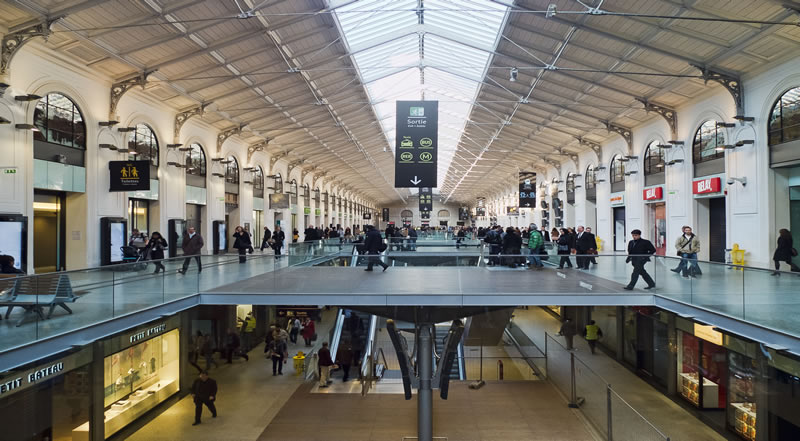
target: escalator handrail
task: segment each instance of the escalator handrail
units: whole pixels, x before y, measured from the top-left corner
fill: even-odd
[[[461,341],[459,343],[457,349],[458,368],[459,376],[460,381],[466,380],[466,376],[464,358],[464,351],[463,336]]]
[[[345,315],[345,310],[340,308],[337,316],[337,320],[335,325],[333,334],[330,343],[329,347],[332,359],[336,359],[338,348],[340,341],[343,328],[344,321]]]
[[[366,372],[364,371],[369,369],[369,357],[371,357],[374,350],[374,345],[375,337],[377,330],[377,315],[371,315],[367,341],[363,352],[362,365],[361,373],[363,378],[367,378],[367,374],[371,375],[368,371]]]

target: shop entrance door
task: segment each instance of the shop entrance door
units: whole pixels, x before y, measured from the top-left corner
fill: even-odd
[[[291,217],[291,234],[293,234],[294,230],[297,229],[297,216],[296,214],[292,214]],[[288,232],[287,235],[289,235]]]
[[[651,229],[649,233],[656,249],[656,254],[663,256],[666,254],[666,203],[657,203],[655,204],[648,204],[650,223]]]
[[[262,240],[263,228],[263,211],[259,210],[253,210],[253,226],[251,230],[253,244],[260,244]]]
[[[725,197],[721,198],[714,198],[709,200],[709,261],[725,263],[726,235],[726,216]]]
[[[282,216],[282,212],[278,211],[277,213],[276,211],[274,217],[275,223],[273,227],[273,232],[274,230],[274,226],[279,226],[284,230],[286,229],[286,225],[283,222]]]
[[[194,227],[198,233],[203,234],[202,231],[201,205],[191,204],[186,204],[186,228]]]
[[[34,249],[33,256],[35,273],[41,274],[65,269],[65,216],[64,212],[65,202],[65,194],[34,191],[34,219],[33,223]]]
[[[614,251],[626,251],[625,207],[613,207],[613,223],[614,245]]]
[[[142,235],[149,236],[149,201],[144,199],[135,199],[131,198],[128,202],[128,237],[131,237],[131,232],[135,229],[139,230]]]
[[[653,352],[654,348],[653,341],[653,321],[650,317],[639,314],[637,318],[637,369],[643,371],[650,376],[654,376],[654,361]]]

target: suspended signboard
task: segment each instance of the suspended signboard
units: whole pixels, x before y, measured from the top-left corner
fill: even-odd
[[[140,161],[109,161],[110,181],[110,192],[119,192],[138,191],[143,190],[150,191],[150,163],[147,159]]]
[[[526,208],[535,207],[536,199],[536,172],[529,172],[521,171],[519,174],[519,208]]]
[[[433,208],[432,197],[432,189],[429,187],[421,187],[419,193],[419,211],[422,212],[426,211],[430,212]]]
[[[382,208],[382,221],[385,222],[389,222],[389,208]]]
[[[432,187],[437,185],[438,114],[438,101],[396,101],[396,108],[395,180],[395,188],[424,187]]]

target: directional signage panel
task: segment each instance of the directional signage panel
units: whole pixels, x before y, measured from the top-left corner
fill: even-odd
[[[535,207],[536,199],[536,172],[531,172],[519,171],[519,208],[526,208]]]
[[[396,101],[396,108],[395,188],[421,187],[432,187],[437,185],[438,118],[438,101]]]
[[[421,187],[419,191],[419,211],[422,212],[427,211],[429,212],[433,210],[432,193],[432,189],[429,187]]]
[[[389,212],[389,208],[382,208],[382,221],[385,222],[389,222],[389,218],[390,216]]]

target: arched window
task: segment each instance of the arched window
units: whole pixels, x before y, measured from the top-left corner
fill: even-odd
[[[316,188],[314,193],[314,197],[315,201],[319,202],[320,200],[321,193],[319,188]]]
[[[438,217],[450,217],[450,214],[448,210],[444,209],[438,211]]]
[[[660,147],[660,143],[657,141],[653,141],[647,146],[644,158],[644,171],[645,175],[655,174],[664,172],[665,161],[664,158],[664,150]]]
[[[777,100],[770,116],[768,129],[769,131],[769,139],[768,143],[770,146],[800,139],[800,87],[796,87],[788,91]]]
[[[305,205],[308,206],[310,205],[311,194],[310,193],[310,188],[308,184],[303,185],[304,191],[303,197],[304,196]]]
[[[401,213],[401,218],[404,219],[408,219],[413,218],[413,212],[410,210],[403,210]],[[449,213],[446,215],[449,216]]]
[[[621,156],[616,155],[611,159],[611,164],[610,179],[612,184],[622,182],[624,182],[625,166],[624,162]]]
[[[229,156],[226,161],[225,180],[228,183],[235,184],[239,184],[239,166],[238,162],[235,157]]]
[[[187,153],[186,164],[186,171],[188,174],[205,177],[207,168],[206,163],[206,157],[203,149],[201,145],[196,143],[191,143],[190,149]]]
[[[575,203],[575,175],[572,173],[568,173],[565,186],[566,188],[567,201],[570,205]]]
[[[34,133],[34,139],[39,141],[52,143],[73,148],[86,149],[86,128],[81,112],[71,99],[59,93],[50,93],[38,101],[34,113],[34,119],[33,123],[39,131]]]
[[[725,137],[724,132],[717,127],[717,121],[710,120],[705,122],[700,126],[695,134],[692,148],[694,165],[704,162],[720,158],[724,158],[724,151],[722,147],[725,143]]]
[[[585,175],[585,190],[591,190],[596,188],[596,171],[594,165],[589,165],[586,170]]]
[[[290,183],[290,193],[296,197],[298,193],[298,186],[296,180],[293,179]]]
[[[275,187],[274,190],[275,193],[283,193],[283,182],[282,177],[280,173],[276,173],[274,180]]]
[[[158,167],[159,163],[159,146],[154,131],[147,124],[138,124],[128,137],[128,148],[130,151],[129,159],[149,160],[153,166]]]

